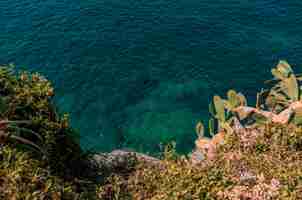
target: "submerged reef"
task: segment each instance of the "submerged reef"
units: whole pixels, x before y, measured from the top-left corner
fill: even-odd
[[[256,105],[249,105],[244,95],[233,90],[228,91],[226,97],[215,96],[209,106],[209,110],[212,116],[207,125],[211,138],[204,137],[205,127],[201,121],[195,126],[198,137],[195,142],[195,147],[189,155],[178,155],[173,144],[167,145],[161,157],[157,158],[136,152],[118,150],[108,153],[84,152],[79,145],[79,134],[69,124],[68,114],[60,114],[51,99],[55,94],[51,83],[40,74],[23,72],[16,73],[12,66],[1,66],[0,71],[0,171],[0,199],[90,199],[113,200],[172,200],[213,199],[241,200],[302,199],[302,90],[300,84],[302,77],[294,74],[293,69],[286,61],[280,61],[276,67],[272,69],[273,79],[266,82],[267,86],[261,89],[257,95]]]

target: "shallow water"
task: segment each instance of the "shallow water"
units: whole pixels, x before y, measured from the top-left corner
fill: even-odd
[[[73,125],[81,132],[83,147],[104,151],[125,147],[147,152],[158,152],[163,144],[175,139],[179,151],[184,152],[191,150],[195,138],[194,125],[200,119],[204,120],[208,118],[208,102],[213,94],[224,94],[229,87],[241,91],[251,99],[269,76],[269,70],[281,59],[287,59],[299,72],[302,62],[302,2],[295,0],[284,1],[268,0],[199,0],[157,0],[153,1],[141,0],[28,0],[0,0],[0,63],[15,63],[19,69],[39,71],[53,81],[57,92],[55,99],[61,110],[71,113]]]

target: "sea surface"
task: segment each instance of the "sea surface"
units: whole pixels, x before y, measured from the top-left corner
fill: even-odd
[[[244,93],[253,105],[255,93],[263,86],[263,81],[270,78],[270,69],[275,66],[279,59],[286,59],[298,72],[302,67],[302,1],[296,0],[151,0],[0,0],[0,64],[14,63],[18,69],[41,72],[53,82],[56,90],[55,100],[61,111],[70,113],[73,126],[81,133],[81,143],[84,148],[100,151],[109,151],[115,148],[128,148],[152,153],[161,151],[163,146],[171,141],[176,141],[178,152],[188,152],[194,145],[195,134],[194,127],[197,121],[202,120],[206,123],[208,116],[208,104],[214,94],[224,95],[227,89],[233,88]]]

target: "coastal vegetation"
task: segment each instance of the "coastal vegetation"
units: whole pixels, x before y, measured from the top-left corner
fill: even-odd
[[[14,66],[0,66],[0,114],[1,118],[0,123],[0,171],[1,175],[0,188],[0,199],[58,199],[70,197],[70,199],[74,199],[77,194],[76,190],[82,187],[76,185],[76,180],[84,181],[89,179],[88,174],[82,173],[90,167],[86,163],[86,155],[81,149],[79,145],[77,133],[69,126],[68,114],[59,114],[51,99],[54,93],[51,83],[38,73],[33,73],[21,72],[17,74],[14,70]]]
[[[272,69],[273,79],[266,82],[267,86],[261,89],[257,95],[256,105],[249,105],[244,95],[233,90],[229,90],[225,97],[215,96],[209,106],[211,117],[207,126],[209,130],[205,131],[205,126],[200,121],[196,126],[197,138],[195,142],[196,146],[190,155],[178,155],[172,142],[166,147],[160,158],[155,158],[134,152],[116,151],[109,153],[102,153],[84,152],[79,145],[79,135],[69,124],[68,114],[59,113],[52,101],[54,90],[50,82],[39,74],[23,72],[15,73],[13,66],[1,66],[0,71],[0,174],[0,199],[91,199],[114,200],[184,200],[203,199],[207,200],[218,199],[239,200],[302,199],[302,90],[300,84],[302,77],[295,74],[290,65],[285,61],[280,61],[276,67]],[[206,131],[212,138],[204,137]]]
[[[257,200],[282,199],[302,199],[302,170],[301,166],[302,162],[302,142],[301,111],[302,107],[301,98],[301,89],[299,84],[301,77],[295,75],[290,65],[285,61],[280,61],[276,68],[272,68],[273,79],[267,82],[269,85],[257,94],[257,102],[254,107],[248,106],[246,98],[240,93],[230,90],[227,94],[226,100],[219,96],[213,96],[213,102],[209,106],[212,117],[209,122],[209,131],[212,135],[212,139],[204,137],[204,127],[202,123],[198,123],[196,127],[198,138],[196,142],[196,148],[189,157],[183,157],[175,156],[173,149],[166,151],[165,158],[158,167],[138,166],[129,177],[113,175],[106,185],[102,187],[102,194],[109,199],[217,199],[244,200],[248,199]]]

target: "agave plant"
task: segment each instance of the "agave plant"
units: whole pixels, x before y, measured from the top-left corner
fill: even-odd
[[[21,143],[32,147],[37,150],[38,150],[43,153],[44,153],[43,149],[41,148],[36,144],[30,140],[23,137],[23,135],[27,134],[31,135],[35,137],[35,140],[38,140],[39,142],[43,142],[43,138],[37,133],[27,128],[19,126],[20,125],[27,125],[31,123],[31,121],[29,120],[6,120],[7,116],[7,112],[9,109],[9,105],[6,100],[4,96],[0,96],[0,144],[5,144],[10,141],[13,141]],[[0,72],[0,74],[2,73],[3,75],[3,72]],[[0,70],[1,71],[1,67]]]
[[[21,136],[21,133],[27,133],[31,134],[36,137],[36,138],[42,142],[43,140],[41,136],[37,133],[29,129],[17,126],[20,124],[28,124],[31,122],[29,121],[23,121],[21,120],[17,121],[1,120],[0,123],[0,144],[5,144],[9,141],[19,142],[20,143],[30,146],[44,154],[44,150],[39,146],[30,140],[25,138]]]

